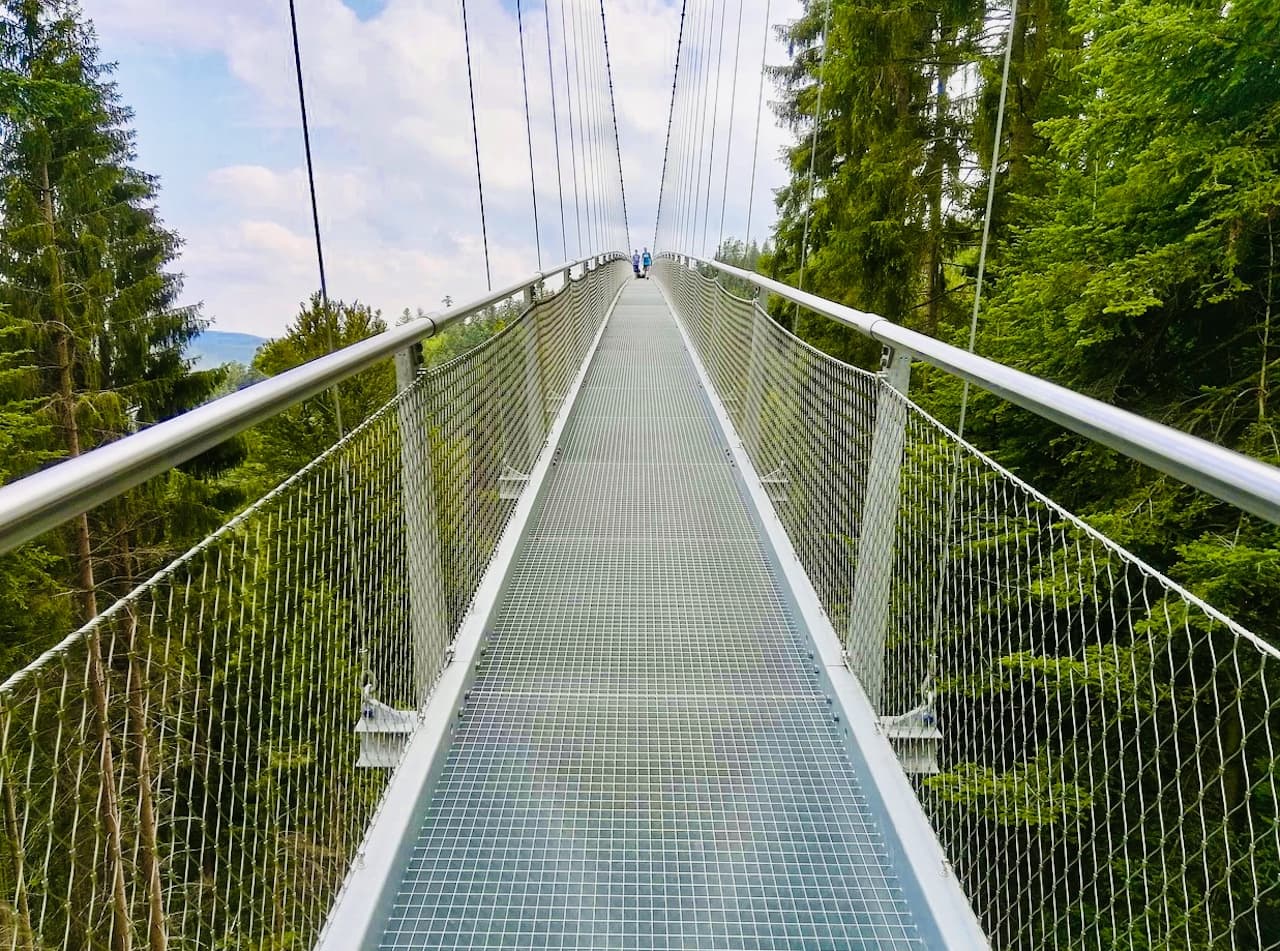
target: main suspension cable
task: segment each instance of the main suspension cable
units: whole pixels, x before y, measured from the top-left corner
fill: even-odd
[[[478,190],[482,236],[484,251],[487,284],[488,290],[492,291],[492,280],[486,221],[482,174],[481,175],[480,153],[471,56],[466,0],[460,0],[463,25],[471,119]]]
[[[536,254],[540,273],[543,266],[541,250],[534,156],[533,150],[527,73],[522,10],[522,0],[517,0],[517,14],[521,70],[529,161]]]
[[[562,250],[563,260],[568,260],[566,224],[562,177],[560,143],[559,136],[557,98],[552,53],[552,45],[549,0],[544,3],[544,20],[550,95],[553,120],[554,148],[562,241]]]
[[[673,122],[675,112],[676,96],[687,6],[687,0],[682,0],[673,76],[671,100],[664,150],[654,234],[653,251],[659,250],[659,231],[661,224]]]
[[[625,180],[622,165],[611,64],[604,0],[600,0],[601,23],[605,57],[606,74],[608,79],[609,95],[615,142],[615,148],[618,166],[621,205],[626,247],[630,248],[631,244],[625,190]]]

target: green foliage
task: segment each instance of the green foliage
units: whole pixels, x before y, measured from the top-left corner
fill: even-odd
[[[17,478],[61,457],[78,454],[179,413],[205,400],[221,382],[219,371],[194,371],[183,355],[187,344],[205,325],[196,309],[178,305],[182,278],[169,270],[181,243],[158,219],[156,179],[136,169],[130,111],[120,104],[109,65],[100,64],[94,32],[73,2],[6,0],[0,7],[0,86],[5,92],[0,141],[0,306],[7,314],[0,326],[0,401],[15,410],[5,413],[7,452],[2,479]],[[131,588],[140,572],[157,566],[219,521],[222,501],[201,479],[236,461],[236,446],[204,457],[76,522],[30,549],[9,558],[34,598],[56,598],[92,573],[103,602]],[[30,639],[7,611],[0,641],[10,646]],[[94,598],[80,592],[80,621],[96,607]],[[67,558],[65,569],[38,552],[55,552]],[[50,624],[42,640],[46,647],[60,627]]]
[[[0,669],[5,675],[19,667],[48,643],[48,631],[67,630],[71,623],[71,607],[65,583],[59,580],[61,558],[55,544],[30,544],[0,557]],[[54,456],[52,427],[48,418],[36,412],[41,402],[30,396],[33,370],[29,365],[30,353],[21,347],[29,329],[12,318],[0,307],[0,484],[35,468]]]
[[[829,0],[808,0],[802,17],[781,32],[795,46],[792,61],[780,70],[780,113],[796,132],[773,252],[760,257],[759,270],[821,294],[966,346],[1006,37],[1012,35],[1012,60],[977,352],[1271,462],[1280,462],[1274,416],[1280,137],[1280,8],[1268,0],[1023,0],[1011,25],[1007,2],[831,0],[825,68],[819,47]],[[993,725],[990,743],[944,732],[944,773],[924,783],[925,797],[965,830],[956,848],[968,855],[1016,854],[1025,865],[971,886],[1005,910],[1019,894],[1029,906],[1007,918],[995,938],[1037,946],[1156,948],[1217,946],[1231,926],[1242,945],[1280,932],[1280,888],[1255,889],[1275,863],[1275,672],[1251,644],[1136,569],[1123,567],[1070,524],[965,521],[940,565],[929,546],[934,527],[908,506],[897,538],[915,570],[895,588],[894,619],[903,630],[918,630],[924,611],[946,676],[936,682],[940,719]],[[1280,643],[1280,530],[976,390],[968,403],[966,436],[1057,501],[1266,640]],[[842,359],[874,367],[879,350],[831,323],[774,303],[770,309],[805,340]],[[962,385],[938,372],[917,366],[911,395],[945,423],[957,420]],[[934,489],[940,476],[920,446],[910,446],[904,499]],[[954,617],[930,610],[937,571],[967,581]],[[1004,586],[987,580],[986,565],[1017,564],[1020,577]],[[1164,867],[1174,848],[1161,829],[1179,829],[1179,847],[1195,867]],[[1108,848],[1060,851],[1059,829]],[[947,478],[982,500],[981,481],[968,472]],[[890,637],[891,663],[907,657],[911,645]],[[1053,876],[1069,866],[1078,881],[1066,892]],[[1246,905],[1258,920],[1235,919]]]
[[[258,427],[253,457],[265,464],[273,481],[287,478],[340,439],[339,414],[342,433],[348,433],[391,399],[395,391],[395,370],[388,360],[329,391],[278,414]],[[361,304],[330,301],[326,308],[317,292],[281,336],[262,345],[255,357],[251,371],[264,376],[273,376],[385,331],[386,325],[379,313]]]
[[[1087,786],[1062,781],[1060,769],[1044,755],[1003,772],[973,763],[962,764],[958,769],[928,778],[926,788],[940,799],[963,805],[974,812],[999,824],[1032,828],[1047,825],[1058,825],[1070,829],[1091,806],[1092,800]]]

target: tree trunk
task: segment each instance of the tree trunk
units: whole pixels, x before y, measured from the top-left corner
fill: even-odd
[[[139,800],[141,877],[146,882],[148,894],[148,946],[151,951],[168,951],[166,921],[159,855],[157,821],[154,802],[146,708],[147,695],[145,677],[146,666],[140,659],[138,619],[134,604],[126,607],[128,679],[128,733],[134,740],[134,764],[137,775]],[[121,535],[122,558],[126,588],[132,588],[136,577],[127,528]]]
[[[102,782],[99,807],[107,837],[108,861],[113,913],[112,946],[117,951],[130,951],[132,945],[128,901],[125,882],[120,814],[110,725],[108,687],[99,631],[95,628],[86,638],[89,666],[89,681],[100,745],[100,766]],[[50,271],[51,299],[54,312],[56,357],[58,364],[58,400],[69,458],[75,458],[82,452],[75,410],[75,394],[70,323],[57,246],[57,233],[48,163],[41,162],[41,181]],[[98,615],[89,519],[86,512],[75,519],[77,577],[83,620],[86,624]]]
[[[1269,344],[1272,304],[1273,279],[1275,263],[1275,253],[1273,229],[1273,212],[1267,217],[1268,261],[1263,329],[1261,345],[1262,353],[1258,393],[1258,417],[1260,423],[1265,423],[1267,416],[1268,384],[1267,374],[1269,358]]]
[[[947,124],[949,68],[944,64],[947,58],[945,48],[948,44],[948,30],[940,22],[937,27],[935,48],[937,63],[935,78],[935,112],[932,133],[932,143],[927,162],[925,180],[928,190],[929,211],[926,290],[927,296],[926,324],[925,333],[937,337],[946,289],[943,262],[943,207],[946,189],[946,169],[943,150]]]
[[[25,877],[25,848],[22,837],[22,830],[18,815],[17,799],[14,792],[12,772],[9,765],[7,751],[4,751],[3,760],[4,817],[10,845],[13,877],[15,883],[13,951],[37,951],[32,923],[29,897]]]

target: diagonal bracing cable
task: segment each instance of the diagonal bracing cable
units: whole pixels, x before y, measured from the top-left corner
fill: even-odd
[[[492,291],[492,280],[485,211],[485,207],[476,111],[466,0],[460,0],[463,25],[472,130],[482,233],[485,261],[487,288]]]

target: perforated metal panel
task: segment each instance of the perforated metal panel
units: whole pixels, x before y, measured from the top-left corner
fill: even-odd
[[[922,948],[920,939],[818,681],[807,639],[797,634],[754,530],[674,321],[653,284],[637,281],[625,290],[586,378],[527,544],[520,555],[386,927],[384,948]]]

